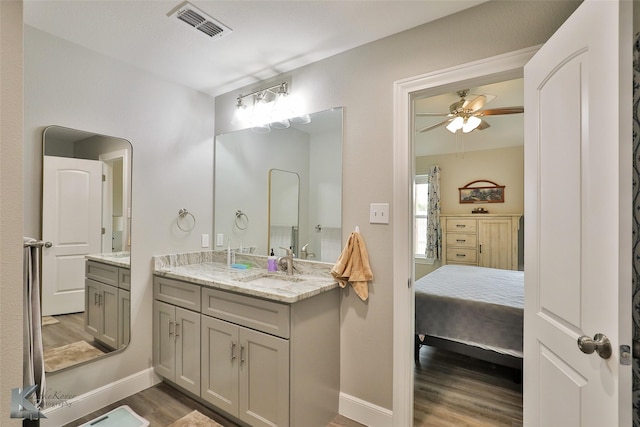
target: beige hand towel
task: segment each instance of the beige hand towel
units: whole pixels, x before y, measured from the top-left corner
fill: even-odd
[[[359,232],[352,232],[339,258],[331,271],[334,278],[338,281],[340,286],[343,288],[350,283],[359,297],[365,302],[368,298],[368,282],[374,278],[370,267],[367,250],[363,240]]]

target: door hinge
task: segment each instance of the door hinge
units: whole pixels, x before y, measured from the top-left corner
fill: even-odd
[[[106,182],[106,175],[103,174],[102,177],[102,181],[105,182]]]
[[[411,278],[409,278],[407,284],[409,289],[410,288],[412,287],[412,282]]]
[[[106,234],[106,230],[103,226],[102,228],[101,231],[103,235]]]

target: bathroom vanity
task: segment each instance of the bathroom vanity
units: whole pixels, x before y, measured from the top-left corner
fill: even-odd
[[[129,253],[114,253],[112,254],[88,255],[85,262],[85,331],[92,335],[96,341],[114,350],[126,347],[129,342],[130,336],[130,282]]]
[[[295,262],[302,274],[268,273],[265,268],[266,257],[247,257],[242,261],[253,265],[247,270],[237,270],[213,259],[179,262],[169,257],[156,257],[154,274],[153,353],[155,371],[167,381],[211,407],[252,426],[324,426],[331,422],[338,411],[339,379],[339,303],[338,284],[330,277],[328,264]]]

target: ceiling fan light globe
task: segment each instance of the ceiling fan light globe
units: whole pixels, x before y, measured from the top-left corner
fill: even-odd
[[[477,117],[473,116],[470,116],[464,123],[462,127],[463,134],[464,133],[468,133],[472,131],[477,128],[480,124],[481,123],[481,119]]]
[[[446,129],[453,133],[462,128],[464,123],[464,119],[462,117],[458,116],[449,123],[446,127]]]

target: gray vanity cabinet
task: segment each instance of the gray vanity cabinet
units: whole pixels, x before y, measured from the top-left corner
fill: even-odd
[[[338,412],[340,339],[339,334],[339,289],[333,289],[290,304],[173,279],[157,275],[154,279],[153,359],[156,373],[198,397],[203,401],[252,427],[327,426]],[[189,330],[176,325],[190,323]]]
[[[289,344],[287,340],[256,331],[208,316],[202,316],[202,386],[201,397],[226,412],[253,426],[289,426]]]
[[[117,349],[125,347],[129,341],[130,314],[129,310],[130,302],[130,270],[105,263],[87,260],[85,264],[85,331],[92,335],[94,339],[112,349]]]

